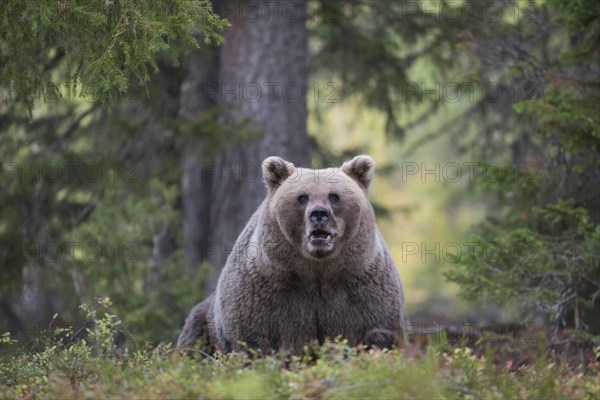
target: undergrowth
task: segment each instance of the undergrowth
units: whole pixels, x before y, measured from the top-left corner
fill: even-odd
[[[600,394],[600,366],[597,361],[584,368],[552,363],[542,356],[528,365],[514,369],[491,362],[490,357],[475,355],[469,347],[452,347],[443,341],[430,344],[423,349],[410,345],[390,351],[377,351],[353,348],[338,340],[307,348],[304,356],[277,354],[261,357],[251,351],[224,355],[182,354],[169,344],[132,351],[119,344],[119,319],[106,311],[110,306],[110,300],[102,299],[95,307],[81,306],[90,322],[79,337],[70,329],[58,329],[39,351],[16,354],[0,362],[0,398],[206,398],[227,399],[270,398],[297,399],[310,398],[329,399],[342,398],[469,399],[542,398],[597,399]],[[7,333],[0,336],[0,346],[10,345],[11,339]]]

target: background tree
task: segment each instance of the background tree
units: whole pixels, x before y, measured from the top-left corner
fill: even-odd
[[[57,99],[63,95],[63,87],[67,87],[69,95],[78,95],[92,99],[106,105],[115,103],[126,91],[149,80],[152,72],[158,71],[156,56],[164,53],[177,65],[179,52],[199,46],[192,32],[201,32],[206,44],[213,42],[220,43],[220,34],[226,23],[213,13],[210,0],[170,0],[165,2],[121,1],[88,2],[78,1],[54,2],[25,2],[3,1],[0,17],[2,28],[2,70],[0,74],[0,81],[14,105],[26,105],[31,110],[35,101]],[[55,65],[62,63],[61,73],[57,75]]]
[[[168,2],[3,2],[1,6],[0,77],[2,92],[0,115],[2,174],[0,183],[1,213],[0,241],[1,321],[11,326],[27,324],[25,330],[41,326],[54,312],[63,311],[64,318],[73,318],[78,303],[102,292],[110,292],[124,299],[123,308],[135,312],[152,308],[153,302],[141,301],[157,278],[156,269],[174,249],[160,235],[166,225],[171,229],[177,195],[168,166],[173,165],[174,132],[172,123],[178,109],[181,74],[170,67],[181,53],[198,46],[194,32],[199,31],[205,43],[220,42],[220,32],[227,24],[211,11],[210,2],[175,0]],[[160,66],[162,71],[145,90],[138,90]],[[82,240],[96,253],[85,255]],[[144,217],[159,212],[162,219]]]
[[[523,88],[525,97],[518,99],[513,110],[497,108],[493,111],[500,115],[510,115],[503,125],[514,129],[513,134],[491,146],[496,150],[508,149],[513,167],[507,165],[499,171],[501,178],[484,186],[483,193],[494,193],[495,212],[477,229],[473,242],[479,246],[477,251],[464,257],[462,267],[448,273],[448,279],[460,283],[468,299],[488,298],[503,304],[511,304],[530,319],[539,320],[541,316],[556,326],[554,341],[599,342],[600,328],[596,317],[600,311],[600,211],[599,116],[600,72],[597,67],[600,54],[596,45],[600,35],[600,6],[593,2],[552,2],[532,7],[535,27],[524,25],[499,25],[494,32],[477,29],[478,34],[471,35],[474,51],[471,56],[481,59],[481,72],[488,74],[504,70],[506,86]],[[572,331],[566,339],[559,335],[559,328],[568,328]]]
[[[207,289],[214,289],[220,268],[224,265],[226,252],[231,251],[238,235],[265,196],[265,191],[260,170],[261,161],[271,155],[278,155],[298,165],[306,165],[308,160],[308,140],[306,128],[307,112],[307,55],[306,2],[293,0],[277,3],[271,14],[265,14],[272,2],[228,1],[224,3],[225,10],[230,9],[235,13],[231,19],[231,27],[225,34],[225,42],[221,48],[219,79],[219,90],[224,107],[223,119],[230,121],[248,122],[247,129],[259,133],[257,138],[228,145],[224,152],[216,157],[214,165],[213,185],[211,189],[210,234],[209,242],[215,244],[215,249],[209,256],[210,264],[218,270],[209,283]],[[261,14],[256,22],[245,16],[247,10],[258,5]],[[230,97],[227,92],[233,89],[236,95]]]

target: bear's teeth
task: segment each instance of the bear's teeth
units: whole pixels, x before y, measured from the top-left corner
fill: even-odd
[[[324,239],[329,238],[327,237],[331,236],[328,232],[320,230],[319,230],[311,232],[313,233],[310,235],[315,238]]]

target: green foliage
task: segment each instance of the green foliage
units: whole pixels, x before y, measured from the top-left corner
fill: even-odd
[[[98,299],[94,306],[83,306],[86,316],[94,321],[87,329],[87,337],[68,341],[62,340],[71,333],[62,331],[58,339],[48,339],[45,348],[36,353],[21,353],[0,362],[0,398],[94,398],[117,397],[146,398],[225,398],[238,399],[261,398],[321,398],[325,399],[358,398],[438,398],[442,399],[471,398],[563,398],[592,399],[600,389],[599,366],[596,362],[585,369],[554,365],[541,357],[532,364],[512,371],[506,366],[493,364],[487,357],[475,355],[471,349],[463,347],[433,346],[424,351],[410,347],[382,352],[348,347],[344,341],[327,342],[322,346],[307,346],[305,356],[293,356],[280,354],[258,357],[252,352],[215,355],[203,358],[190,357],[171,348],[170,344],[131,352],[118,346],[115,340],[120,321],[106,309],[112,306],[109,299]]]
[[[435,65],[441,71],[451,64],[457,31],[461,29],[461,22],[440,18],[436,11],[440,6],[454,8],[454,12],[462,12],[455,2],[440,1],[429,7],[425,3],[400,0],[387,2],[381,1],[368,2],[353,0],[329,1],[317,1],[321,20],[313,20],[308,26],[312,39],[311,62],[318,66],[319,75],[341,84],[341,90],[337,91],[344,98],[360,95],[365,105],[381,112],[386,118],[385,131],[392,138],[403,138],[407,127],[425,119],[439,106],[436,102],[420,110],[417,118],[407,118],[402,114],[426,102],[425,88],[410,75],[410,69],[418,66],[418,61],[426,60],[429,65]]]
[[[586,209],[574,207],[571,200],[534,209],[529,219],[530,227],[517,223],[509,226],[508,221],[496,218],[480,227],[479,234],[471,239],[472,251],[462,257],[461,266],[446,273],[447,278],[462,285],[464,296],[470,299],[486,298],[501,304],[517,305],[520,309],[531,313],[530,317],[543,313],[558,327],[573,327],[579,335],[572,335],[573,340],[582,341],[591,340],[600,341],[600,337],[592,335],[588,332],[598,332],[597,313],[597,300],[600,296],[600,255],[597,250],[600,239],[600,225],[593,225]]]
[[[447,273],[447,277],[461,286],[466,297],[471,299],[488,298],[497,303],[512,305],[531,319],[549,320],[558,328],[567,328],[569,333],[567,341],[600,343],[600,323],[597,317],[600,311],[600,216],[597,205],[600,200],[600,189],[598,185],[600,144],[600,79],[594,65],[599,58],[598,47],[589,47],[588,38],[597,37],[600,20],[600,8],[597,2],[576,1],[572,2],[551,1],[543,11],[550,12],[563,26],[554,29],[554,37],[562,46],[554,59],[547,59],[544,68],[514,64],[515,76],[544,76],[544,85],[539,87],[536,97],[515,104],[514,108],[521,118],[520,140],[528,149],[529,165],[534,172],[529,179],[523,180],[513,173],[503,174],[511,179],[497,179],[483,186],[483,193],[494,195],[496,207],[486,222],[478,227],[472,241],[476,250],[463,257],[460,266]],[[564,340],[556,334],[555,341]]]
[[[594,0],[546,0],[552,9],[558,11],[555,18],[564,25],[572,32],[577,33],[599,22],[598,19],[600,16],[600,5]]]
[[[5,332],[0,335],[0,344],[7,344],[16,343],[16,341],[15,340],[11,338],[11,336],[10,332]]]
[[[151,72],[158,70],[157,55],[163,54],[170,57],[176,65],[181,49],[188,50],[199,46],[193,32],[198,32],[203,36],[205,44],[221,42],[220,32],[227,26],[227,22],[213,13],[211,4],[209,0],[129,1],[112,0],[100,1],[77,0],[63,1],[31,1],[7,0],[2,2],[0,18],[0,65],[0,84],[14,102],[26,105],[30,112],[35,101],[51,101],[62,97],[64,86],[69,96],[79,96],[111,106],[132,87],[148,82]],[[59,62],[66,66],[58,76],[52,69]]]
[[[179,148],[189,141],[199,139],[192,131],[176,136],[172,120],[164,111],[166,100],[144,112],[127,110],[124,114],[138,118],[149,113],[152,117],[142,121],[114,112],[103,126],[89,124],[100,107],[64,102],[37,107],[35,120],[24,122],[13,116],[6,120],[1,136],[0,157],[3,162],[0,179],[2,208],[0,231],[1,256],[0,285],[4,299],[17,298],[29,275],[45,285],[37,289],[42,314],[51,315],[58,310],[68,320],[78,320],[77,303],[90,301],[95,297],[109,296],[115,300],[115,311],[125,320],[123,329],[138,332],[137,340],[175,340],[186,314],[203,295],[201,288],[210,268],[206,265],[189,265],[184,259],[182,249],[178,249],[163,260],[154,255],[155,244],[165,233],[180,232],[182,223],[178,201],[181,195],[180,181]],[[29,323],[40,316],[21,315],[21,321]],[[183,237],[172,234],[173,242],[183,242]],[[61,307],[52,307],[57,296],[61,298]],[[156,84],[157,79],[150,82],[151,90]],[[49,321],[41,320],[43,326]]]
[[[516,110],[525,114],[530,122],[537,119],[538,135],[538,141],[549,137],[560,144],[561,150],[570,157],[577,156],[590,152],[600,152],[600,80],[575,80],[561,76],[551,75],[547,90],[543,98],[538,101],[519,103],[514,106]],[[585,169],[587,160],[578,161],[569,166],[579,173]]]
[[[114,299],[116,312],[124,318],[127,330],[135,332],[137,340],[148,341],[172,340],[178,335],[185,315],[197,300],[203,298],[202,285],[212,268],[208,265],[190,266],[183,256],[183,249],[178,248],[161,262],[155,258],[156,242],[169,233],[181,231],[181,222],[180,210],[175,209],[180,188],[174,178],[179,170],[175,165],[168,168],[169,175],[162,169],[142,170],[137,164],[136,169],[123,168],[108,175],[107,180],[99,183],[91,190],[97,196],[94,201],[94,211],[86,221],[66,233],[67,241],[84,244],[98,250],[88,253],[78,251],[73,261],[88,293],[85,297],[107,295]],[[183,241],[181,237],[174,236],[174,240]]]

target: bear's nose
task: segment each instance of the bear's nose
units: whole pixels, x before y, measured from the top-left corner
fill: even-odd
[[[326,222],[329,218],[329,212],[323,207],[315,207],[310,211],[309,216],[310,220],[315,224],[321,224]]]

